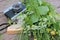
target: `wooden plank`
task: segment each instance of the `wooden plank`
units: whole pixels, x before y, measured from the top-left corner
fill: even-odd
[[[7,19],[3,13],[1,11],[0,13],[0,25],[3,24],[3,23],[7,23]],[[0,30],[1,29],[7,26],[8,25],[4,25],[0,26]],[[5,30],[0,31],[0,33],[3,33],[7,31],[7,29],[3,29]]]

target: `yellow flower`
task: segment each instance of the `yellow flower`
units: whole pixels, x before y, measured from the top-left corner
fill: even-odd
[[[51,31],[51,35],[53,36],[57,34],[56,33],[55,31]]]
[[[33,40],[38,40],[36,38]]]

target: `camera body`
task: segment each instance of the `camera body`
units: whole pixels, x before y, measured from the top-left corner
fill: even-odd
[[[20,12],[24,12],[26,9],[25,5],[20,2],[19,2],[15,4],[5,10],[4,13],[6,16],[12,20],[15,20],[16,18],[20,13]]]

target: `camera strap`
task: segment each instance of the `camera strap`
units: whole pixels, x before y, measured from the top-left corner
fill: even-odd
[[[0,26],[7,25],[6,27],[0,29],[0,31],[1,31],[9,27],[10,26],[9,23],[4,23],[0,25]]]

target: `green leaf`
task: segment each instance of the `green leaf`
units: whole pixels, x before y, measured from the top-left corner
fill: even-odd
[[[40,15],[46,15],[48,13],[49,9],[47,6],[41,6],[39,7]]]
[[[41,6],[43,2],[41,1],[43,0],[38,0],[38,1]]]
[[[35,14],[33,14],[32,16],[31,14],[31,18],[30,16],[32,23],[38,22],[39,18],[40,17]]]
[[[48,33],[46,31],[43,36],[44,39],[42,40],[50,40],[50,37]]]
[[[54,11],[55,9],[55,7],[49,3],[47,2],[43,2],[42,6],[43,5],[44,6],[48,6],[49,7],[49,11]]]
[[[32,21],[31,21],[29,16],[28,15],[25,19],[25,23],[31,25],[33,24]]]

